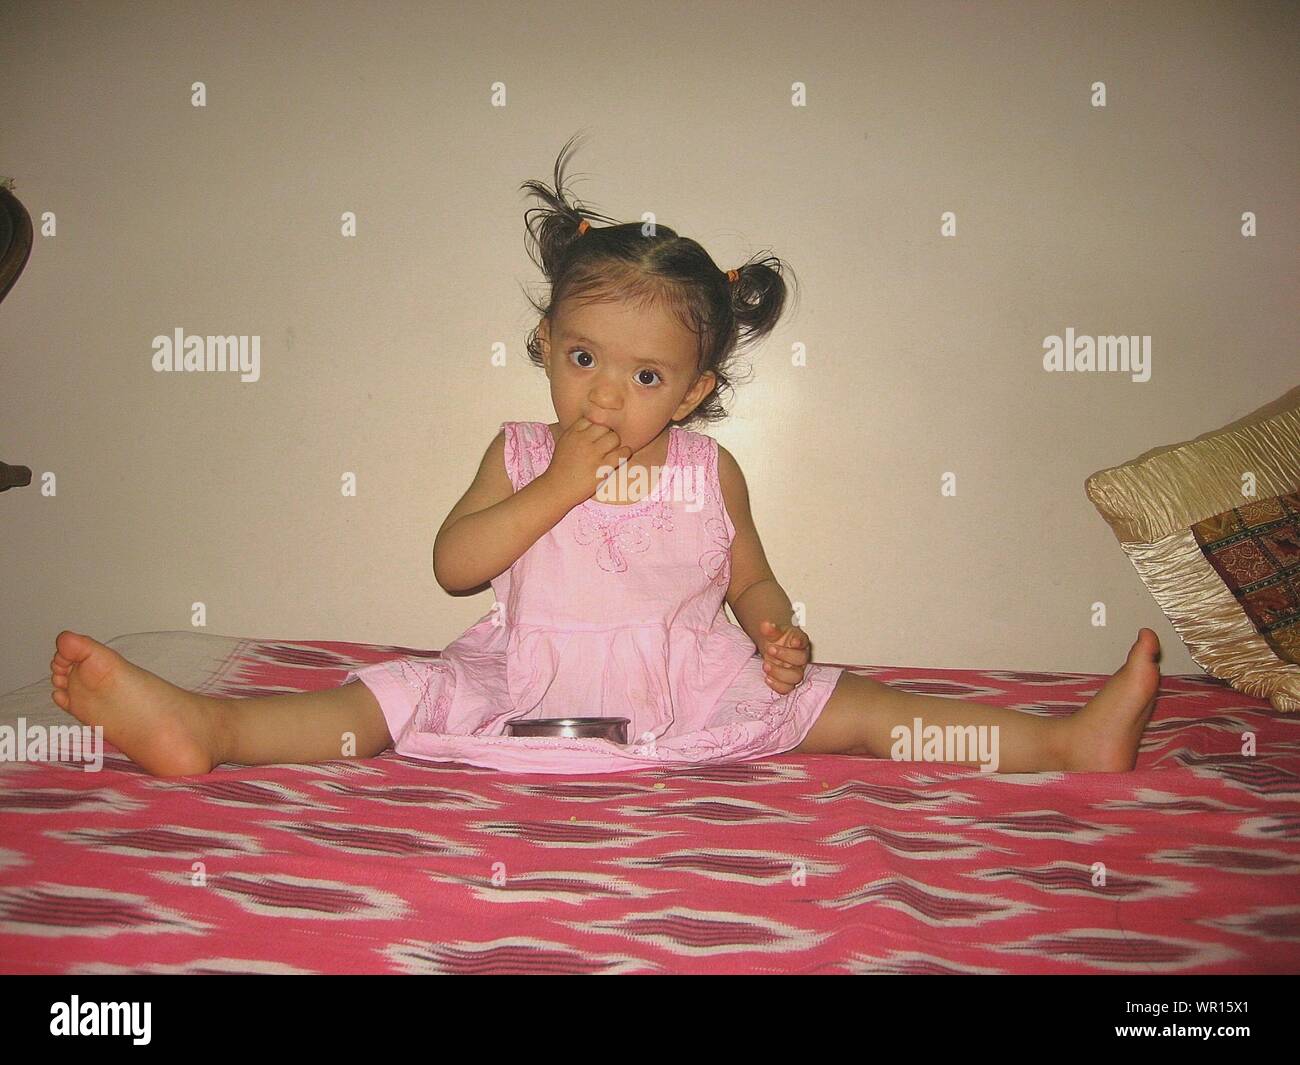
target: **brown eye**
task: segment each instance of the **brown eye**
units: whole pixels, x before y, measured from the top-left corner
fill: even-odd
[[[590,353],[585,351],[584,349],[574,349],[570,352],[570,356],[573,356],[575,354],[581,354],[586,355],[590,357]],[[587,364],[581,364],[586,368]]]
[[[647,373],[652,375],[656,378],[659,378],[659,375],[656,371],[648,369],[639,370],[638,378],[641,374],[645,374]],[[650,386],[652,384],[643,380],[639,382],[644,385]]]

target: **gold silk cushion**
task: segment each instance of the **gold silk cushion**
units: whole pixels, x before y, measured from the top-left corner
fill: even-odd
[[[1195,660],[1207,672],[1246,694],[1267,699],[1278,711],[1300,711],[1300,391],[1300,386],[1239,420],[1185,442],[1155,448],[1123,464],[1094,473],[1085,480],[1085,492],[1116,535],[1125,553]]]

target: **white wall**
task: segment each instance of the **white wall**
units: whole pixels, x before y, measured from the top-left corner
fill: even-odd
[[[745,468],[768,557],[792,598],[804,602],[818,661],[1112,672],[1143,624],[1161,634],[1165,673],[1199,672],[1082,491],[1088,473],[1236,418],[1296,384],[1296,15],[1291,3],[395,4],[152,3],[9,6],[0,38],[0,164],[39,226],[30,265],[0,308],[0,460],[58,475],[55,498],[29,487],[0,494],[0,692],[46,676],[55,634],[66,626],[98,636],[189,627],[191,603],[205,602],[209,633],[444,646],[490,608],[491,594],[451,598],[436,585],[429,560],[434,535],[503,419],[554,419],[545,379],[523,352],[532,317],[519,287],[540,280],[523,247],[523,179],[551,179],[555,154],[575,130],[587,131],[571,172],[576,193],[599,211],[632,220],[646,212],[706,245],[723,270],[764,248],[791,262],[801,283],[799,306],[757,354],[730,421],[712,431]],[[153,372],[151,338],[180,328],[189,333],[261,335],[261,379]],[[1043,371],[1042,339],[1065,331],[1152,337],[1152,379]],[[341,212],[357,212],[359,236],[339,236]],[[340,497],[343,472],[357,473],[359,496]],[[791,83],[807,84],[807,107],[791,106]],[[944,472],[957,473],[958,496],[940,496]],[[1108,605],[1108,627],[1091,625],[1092,603]],[[207,107],[191,106],[193,81],[207,85]],[[490,365],[493,343],[507,345],[508,367]],[[1258,236],[1240,235],[1245,211],[1258,216]],[[1092,83],[1105,82],[1107,106],[1091,106]],[[939,234],[946,211],[956,212],[957,236]],[[57,237],[38,232],[46,211],[57,217]],[[793,344],[806,345],[807,367],[790,365]],[[506,84],[506,107],[492,106],[493,83]]]

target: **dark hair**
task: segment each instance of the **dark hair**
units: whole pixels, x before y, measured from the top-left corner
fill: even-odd
[[[652,235],[644,235],[642,223],[625,223],[594,212],[564,194],[562,171],[575,138],[570,139],[556,160],[554,189],[531,179],[520,186],[546,203],[525,212],[526,244],[530,258],[542,270],[550,287],[548,302],[539,303],[529,295],[529,303],[546,319],[563,301],[592,302],[624,298],[647,304],[662,303],[698,338],[697,373],[712,372],[716,375],[715,387],[680,424],[711,423],[727,417],[720,393],[732,389],[734,358],[769,335],[784,310],[787,288],[783,275],[791,269],[772,255],[744,263],[734,284],[700,244],[657,222]],[[535,326],[526,339],[530,359],[536,366],[544,365],[541,346]],[[607,223],[579,234],[579,224],[585,219]]]

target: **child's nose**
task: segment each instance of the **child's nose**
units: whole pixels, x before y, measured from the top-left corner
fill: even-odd
[[[603,411],[614,412],[620,405],[617,386],[614,382],[601,381],[596,383],[589,392],[589,402],[593,409],[598,415]]]

